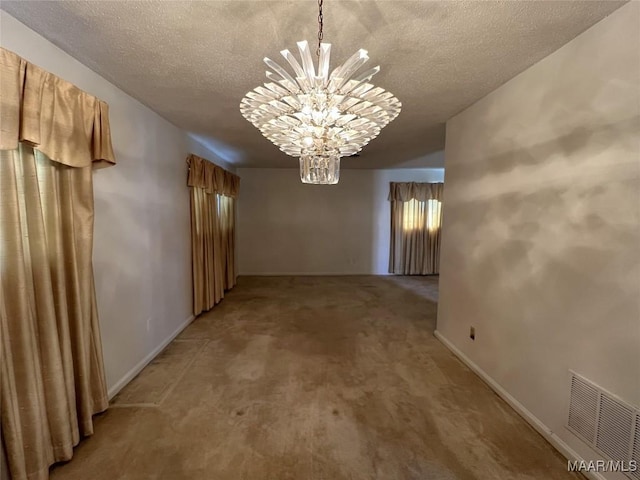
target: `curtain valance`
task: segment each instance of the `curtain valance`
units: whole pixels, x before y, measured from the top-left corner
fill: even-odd
[[[19,142],[26,142],[43,153],[53,161],[73,167],[85,167],[93,164],[95,168],[109,166],[116,163],[111,142],[108,108],[107,104],[70,83],[46,71],[4,48],[0,48],[0,150],[13,150],[18,148]]]
[[[197,187],[205,189],[207,193],[216,193],[235,198],[239,191],[240,177],[212,163],[207,160],[190,153],[186,160],[189,167],[187,185],[191,187]]]
[[[404,182],[390,182],[390,191],[388,199],[390,201],[396,200],[397,201],[407,202],[413,199],[420,201],[426,201],[432,199],[441,201],[442,199],[444,183],[426,183]]]

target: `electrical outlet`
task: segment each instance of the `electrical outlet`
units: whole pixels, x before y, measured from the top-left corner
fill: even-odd
[[[469,335],[470,339],[475,340],[475,327],[473,326],[471,326]]]

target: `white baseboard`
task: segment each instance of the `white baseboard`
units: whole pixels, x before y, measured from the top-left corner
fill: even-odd
[[[159,345],[154,349],[112,386],[108,390],[108,398],[110,400],[116,395],[158,355],[165,348],[196,318],[191,314],[184,322],[180,324],[176,330],[172,333]]]
[[[387,273],[380,273],[364,272],[360,273],[354,272],[283,272],[243,272],[238,275],[241,276],[380,276],[391,275]]]
[[[534,415],[485,372],[439,332],[437,330],[433,332],[437,339],[445,345],[448,349],[474,372],[522,417],[528,423],[568,460],[575,461],[584,461],[584,459]],[[592,480],[606,480],[606,478],[596,472],[581,472],[583,475]]]

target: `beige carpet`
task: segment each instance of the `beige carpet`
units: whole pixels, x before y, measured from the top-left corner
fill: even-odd
[[[52,468],[52,479],[104,480],[261,479],[331,480],[398,479],[414,480],[519,479],[543,480],[583,478],[567,472],[567,462],[478,378],[433,337],[437,305],[437,279],[430,277],[366,277],[243,277],[218,307],[196,319],[168,348],[113,400],[111,409],[96,419],[95,435],[82,441],[71,462]]]

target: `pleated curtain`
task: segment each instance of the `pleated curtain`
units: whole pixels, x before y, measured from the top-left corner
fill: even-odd
[[[193,311],[195,316],[210,309],[224,297],[224,292],[236,285],[235,246],[235,199],[239,190],[239,177],[204,159],[195,155],[189,155],[187,159],[188,171],[187,183],[190,188],[191,208],[192,270],[193,282]]]
[[[12,480],[47,480],[50,464],[69,460],[81,437],[93,433],[92,416],[106,409],[108,405],[92,264],[93,226],[93,167],[114,165],[106,104],[5,49],[0,49],[0,314],[1,379],[0,410],[3,446]]]
[[[391,229],[389,267],[389,273],[407,275],[426,275],[439,273],[439,264],[441,237],[442,211],[441,206],[444,185],[440,183],[391,182],[389,197],[391,208]]]
[[[224,195],[217,195],[217,199],[220,213],[221,239],[221,246],[224,253],[225,277],[225,289],[229,289],[235,286],[237,277],[236,273],[235,256],[235,223],[236,215],[235,198]]]

